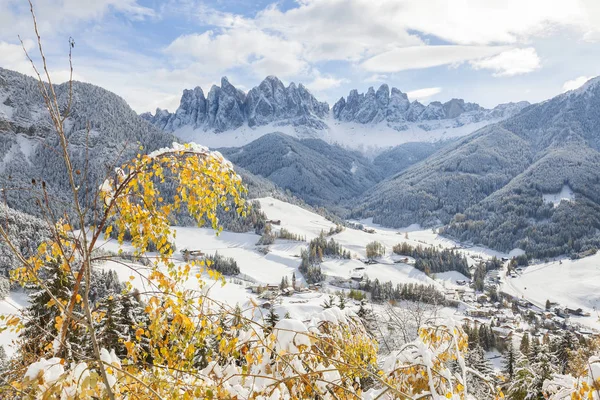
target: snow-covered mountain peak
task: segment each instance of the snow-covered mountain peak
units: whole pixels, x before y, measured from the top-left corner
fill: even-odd
[[[455,125],[461,126],[468,123],[505,118],[517,112],[529,103],[517,103],[510,107],[502,107],[488,110],[475,103],[469,103],[461,99],[454,98],[444,103],[435,101],[426,106],[416,101],[410,102],[407,95],[393,86],[390,91],[388,84],[382,84],[376,92],[372,86],[364,93],[360,93],[355,89],[351,90],[346,99],[342,97],[333,107],[333,117],[339,121],[366,124],[376,124],[384,122],[391,128],[399,131],[406,130],[409,123],[421,124],[427,121],[456,120]]]
[[[200,87],[190,90],[184,90],[179,107],[175,113],[166,113],[162,110],[158,111],[153,115],[145,112],[142,117],[164,130],[170,132],[175,132],[183,128],[197,130],[216,132],[222,132],[246,126],[250,127],[261,126],[273,123],[303,127],[316,130],[323,129],[327,126],[321,121],[329,113],[329,107],[327,103],[317,101],[304,85],[291,83],[286,88],[280,79],[272,75],[266,77],[259,85],[253,88],[246,93],[236,88],[226,77],[222,77],[220,86],[213,85],[206,97]]]

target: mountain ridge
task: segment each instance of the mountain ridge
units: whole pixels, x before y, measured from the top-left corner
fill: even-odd
[[[600,112],[600,80],[596,79],[580,89],[562,94],[541,103],[527,107],[522,112],[503,121],[489,125],[439,151],[422,163],[416,164],[378,184],[360,199],[353,211],[354,217],[373,217],[375,222],[395,227],[418,223],[428,226],[444,226],[443,233],[467,242],[477,243],[504,251],[518,247],[537,257],[551,257],[566,253],[573,254],[600,246],[600,180],[596,171],[600,168]],[[574,198],[553,204],[544,199],[548,196],[561,191],[565,187],[574,192]]]
[[[168,132],[173,132],[182,126],[189,125],[196,129],[213,130],[217,132],[239,128],[243,125],[251,127],[265,125],[269,123],[276,122],[307,126],[317,130],[326,128],[322,120],[330,110],[326,102],[318,102],[302,83],[297,86],[292,82],[286,87],[276,76],[268,76],[256,87],[245,93],[231,85],[226,77],[221,78],[221,87],[213,85],[205,98],[202,88],[197,87],[192,90],[184,90],[179,107],[173,115],[166,110],[157,109],[155,114],[147,113],[141,114],[141,117],[162,129]]]
[[[393,86],[390,91],[388,84],[382,84],[376,92],[371,86],[365,94],[353,89],[346,99],[342,98],[330,109],[328,103],[318,101],[303,84],[290,83],[287,87],[276,76],[267,76],[260,84],[245,93],[237,89],[223,76],[220,87],[213,85],[206,97],[201,87],[184,90],[178,108],[174,113],[159,108],[153,113],[142,113],[141,117],[163,130],[184,136],[189,139],[196,137],[207,140],[206,133],[221,134],[240,131],[242,136],[251,136],[253,140],[263,134],[285,129],[288,134],[303,138],[311,137],[324,139],[333,136],[340,140],[337,130],[341,129],[348,132],[355,130],[355,126],[339,127],[340,122],[355,124],[366,127],[377,126],[380,132],[383,125],[392,132],[405,132],[394,140],[390,138],[393,145],[401,144],[405,135],[408,141],[433,141],[428,136],[439,138],[450,131],[450,137],[468,134],[486,122],[495,122],[515,114],[528,106],[529,102],[522,102],[501,104],[492,109],[486,109],[475,103],[468,103],[461,99],[453,99],[443,103],[435,101],[426,106],[416,101],[410,102],[407,95]],[[422,132],[423,139],[415,139],[415,132]],[[231,146],[248,144],[247,141],[227,144]],[[270,131],[257,134],[261,129],[271,126]],[[467,126],[473,126],[473,130],[461,129]]]

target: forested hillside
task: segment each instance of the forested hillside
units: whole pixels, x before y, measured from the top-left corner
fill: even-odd
[[[333,206],[357,196],[382,179],[382,175],[371,165],[369,161],[358,153],[345,150],[316,139],[299,140],[283,134],[273,133],[264,136],[241,148],[220,149],[230,161],[254,174],[262,176],[311,204]]]
[[[21,189],[6,191],[6,200],[9,206],[34,215],[39,215],[40,209],[33,199],[30,188],[37,188],[38,196],[42,181],[50,195],[63,200],[67,192],[71,190],[68,180],[64,179],[64,161],[57,150],[59,145],[56,136],[51,134],[51,123],[36,80],[16,72],[0,68],[0,172],[0,186]],[[145,152],[171,145],[173,137],[159,130],[141,119],[122,98],[99,87],[87,83],[73,82],[73,99],[65,126],[73,163],[79,171],[77,184],[81,186],[80,192],[82,197],[91,199],[108,172],[134,156],[143,147]],[[55,89],[62,109],[68,110],[69,84],[55,85]],[[37,183],[32,186],[32,178]]]
[[[486,127],[435,154],[424,163],[417,164],[381,183],[364,196],[359,206],[353,210],[353,216],[373,217],[374,221],[385,225],[397,227],[417,222],[427,226],[449,224],[442,232],[464,240],[479,243],[502,250],[519,247],[537,257],[548,257],[566,253],[576,253],[593,248],[600,243],[598,214],[600,198],[600,183],[597,172],[600,165],[600,135],[597,128],[600,124],[600,88],[597,80],[592,80],[582,88],[562,95],[543,103],[529,107],[519,114],[503,122]],[[573,197],[561,200],[559,194],[564,189],[574,193]],[[558,196],[558,201],[548,200]]]

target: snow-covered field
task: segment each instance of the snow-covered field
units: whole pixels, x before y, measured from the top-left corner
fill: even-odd
[[[579,317],[571,316],[572,320],[591,327],[600,328],[600,254],[591,256],[576,260],[565,259],[529,266],[516,278],[505,277],[501,290],[526,299],[538,306],[544,308],[547,300],[558,303],[561,307],[575,309],[582,308],[584,312],[590,312],[590,317]]]
[[[470,265],[474,265],[482,258],[505,257],[509,255],[481,247],[465,247],[428,229],[423,229],[416,225],[401,229],[384,228],[374,224],[369,220],[359,221],[368,229],[373,229],[374,233],[347,228],[332,237],[353,254],[350,260],[328,259],[323,262],[322,269],[330,281],[336,277],[347,279],[358,270],[371,279],[378,279],[382,282],[434,284],[441,290],[458,287],[456,281],[469,279],[457,272],[448,272],[429,277],[408,264],[396,263],[398,256],[392,254],[392,248],[396,243],[406,242],[412,245],[433,246],[440,248],[453,248],[466,255]],[[242,274],[242,280],[227,278],[227,284],[211,279],[206,273],[201,277],[206,284],[202,290],[208,291],[211,298],[232,305],[239,304],[243,309],[261,301],[248,289],[251,284],[278,284],[284,276],[291,282],[292,273],[296,275],[297,282],[303,283],[302,274],[298,271],[300,250],[306,247],[308,243],[277,239],[266,255],[261,252],[256,244],[260,237],[253,233],[241,233],[223,232],[217,236],[213,230],[208,228],[176,227],[176,261],[182,262],[181,249],[200,250],[206,254],[218,253],[235,259]],[[570,308],[581,308],[591,313],[591,317],[577,318],[587,325],[600,328],[596,308],[600,307],[600,254],[574,261],[564,260],[529,267],[518,278],[506,278],[501,290],[526,298],[540,306],[548,299]],[[284,228],[309,240],[318,236],[322,230],[328,232],[335,224],[316,214],[299,207],[273,198],[258,199],[262,209],[270,220],[281,220],[281,225],[273,225],[275,231]],[[292,317],[304,320],[322,309],[321,305],[329,294],[321,292],[311,292],[279,298],[273,306],[280,317],[289,312]],[[131,262],[127,268],[120,263],[106,262],[101,268],[116,270],[122,281],[127,281],[133,276],[132,284],[143,291],[148,268]],[[10,297],[0,302],[0,314],[13,314],[27,305],[27,296],[22,292],[13,292]],[[386,255],[375,264],[366,265],[363,261],[365,257],[365,246],[372,241],[382,242],[386,249]],[[16,336],[4,331],[0,336],[0,342],[11,352],[10,343]],[[113,239],[99,244],[104,249],[116,251],[120,247]],[[200,289],[195,278],[191,278],[185,285],[189,288]],[[327,283],[323,288],[332,292],[340,289]],[[516,249],[509,256],[521,254],[521,250]],[[266,311],[257,308],[258,313]]]
[[[21,291],[12,291],[10,296],[0,301],[0,315],[3,315],[7,317],[18,315],[21,309],[28,305],[28,295]],[[17,339],[18,335],[15,333],[8,330],[0,333],[0,345],[3,345],[7,355],[10,357],[14,352],[13,341]]]
[[[543,198],[544,202],[551,203],[556,207],[560,204],[561,201],[572,201],[575,196],[573,190],[567,185],[563,185],[560,192],[556,193],[551,193],[543,194]]]

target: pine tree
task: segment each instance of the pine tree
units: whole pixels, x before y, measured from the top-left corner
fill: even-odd
[[[108,298],[104,299],[99,303],[97,312],[102,313],[103,317],[94,326],[99,346],[108,349],[113,349],[118,356],[122,357],[126,356],[127,352],[123,343],[126,339],[129,330],[127,325],[123,323],[126,318],[123,318],[123,307],[120,301],[113,296],[109,296]]]
[[[297,290],[296,285],[296,277],[295,272],[293,272],[292,277],[292,288],[295,290]]]
[[[329,298],[324,300],[324,302],[321,306],[322,308],[327,309],[332,308],[335,304],[335,299],[333,295],[329,295]]]
[[[136,331],[140,328],[145,329],[149,323],[148,316],[144,311],[144,307],[138,290],[135,288],[133,292],[117,296],[120,305],[121,311],[118,319],[118,323],[122,330],[121,334],[125,341],[132,341],[136,336]],[[140,354],[141,362],[152,363],[152,358],[149,352],[149,339],[142,335],[140,346],[144,352]],[[123,346],[120,350],[126,355],[126,350]]]
[[[271,332],[276,325],[280,318],[279,317],[277,313],[275,312],[273,307],[271,307],[271,308],[268,315],[267,316],[266,321],[265,319],[267,329],[265,330],[269,333]]]
[[[474,349],[478,344],[479,346],[479,330],[476,324],[474,327],[470,330],[470,334],[468,338],[468,342],[469,346],[470,349]]]
[[[485,357],[484,349],[480,346],[477,346],[473,349],[469,349],[465,357],[465,362],[467,366],[479,372],[488,379],[492,380],[493,370],[489,362]],[[479,399],[490,398],[492,394],[489,389],[489,386],[478,377],[471,374],[467,377],[470,390],[470,393]]]
[[[538,338],[537,337],[533,337],[530,342],[530,350],[528,354],[526,354],[531,364],[532,363],[533,363],[537,354],[539,353],[541,346]]]
[[[236,303],[230,325],[233,327],[241,327],[243,324],[243,314],[240,306],[239,303]]]
[[[544,400],[543,390],[542,392],[544,381],[550,379],[556,371],[555,362],[549,350],[548,346],[542,345],[534,358],[534,360],[531,364],[531,370],[533,374],[533,379],[530,384],[528,391],[529,391],[529,398]]]
[[[567,331],[563,331],[561,335],[553,341],[552,346],[552,353],[557,362],[560,374],[565,374],[567,370],[569,361],[571,357],[571,353],[577,349],[577,339],[572,332]]]
[[[528,358],[524,355],[520,354],[515,363],[513,378],[506,382],[504,391],[507,399],[516,400],[525,400],[528,396],[530,387],[534,378],[532,371],[531,371]]]
[[[338,305],[341,310],[345,309],[346,305],[346,300],[344,295],[343,294],[339,296],[339,301]]]
[[[358,317],[360,318],[364,326],[368,332],[372,333],[376,330],[376,326],[377,322],[374,314],[371,309],[367,308],[367,302],[363,299],[360,304],[359,309],[357,313]]]
[[[515,359],[516,357],[512,340],[510,340],[507,349],[504,359],[504,363],[503,370],[504,374],[510,379],[514,376],[515,370]]]
[[[525,332],[522,337],[520,345],[520,349],[521,353],[525,355],[529,354],[530,347],[529,340],[529,334],[526,332]]]
[[[57,306],[49,307],[54,301],[50,294],[39,285],[33,284],[26,287],[34,291],[30,296],[30,304],[25,311],[26,321],[20,335],[23,340],[23,352],[41,356],[51,353],[58,333],[56,326],[57,317],[60,317],[60,312]],[[71,274],[61,267],[62,263],[60,258],[46,263],[40,273],[47,288],[58,301],[68,301],[71,296],[71,292],[74,286],[74,281]],[[75,360],[85,356],[88,340],[84,329],[73,321],[69,321],[73,326],[68,332],[64,348],[66,353],[61,355]],[[80,312],[79,307],[75,307],[75,312]]]
[[[545,308],[546,310],[550,310],[551,308],[551,303],[549,299],[547,299],[545,304]]]

